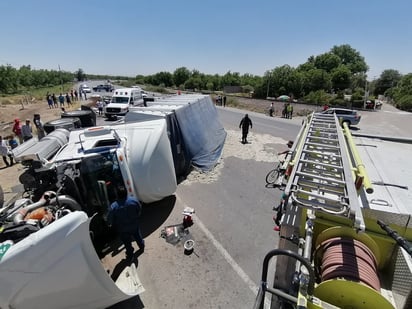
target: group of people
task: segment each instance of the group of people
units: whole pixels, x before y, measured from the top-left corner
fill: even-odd
[[[218,95],[215,100],[216,104],[217,105],[225,107],[226,105],[226,100],[227,100],[226,96],[223,96],[223,97],[220,95]]]
[[[0,136],[0,152],[2,156],[3,160],[7,167],[12,166],[14,162],[12,151],[15,148],[19,145],[33,138],[33,131],[32,122],[30,119],[26,119],[24,124],[22,124],[19,118],[15,118],[12,130],[12,134],[6,137]],[[37,132],[37,137],[39,141],[46,135],[40,115],[41,114],[34,114],[33,118],[33,122]]]
[[[30,119],[26,119],[24,124],[22,125],[19,118],[15,118],[13,126],[12,131],[14,134],[18,139],[20,144],[29,140],[34,137],[33,136],[33,128],[31,123],[32,123]],[[46,134],[40,114],[34,114],[33,118],[33,122],[36,129],[38,140],[41,140]]]
[[[292,119],[293,113],[293,107],[292,103],[286,102],[288,103],[284,103],[282,111],[282,118],[291,119]],[[269,107],[268,112],[270,117],[273,117],[275,112],[274,103],[272,102]]]
[[[292,119],[293,113],[293,107],[292,103],[285,103],[283,107],[282,114],[282,118],[291,119]]]
[[[69,92],[65,93],[67,94],[60,93],[57,97],[54,92],[51,94],[47,93],[46,98],[49,109],[56,108],[62,108],[65,106],[65,102],[66,103],[68,107],[73,105],[73,101],[78,101],[78,97],[79,93],[75,90],[72,89],[69,94]]]

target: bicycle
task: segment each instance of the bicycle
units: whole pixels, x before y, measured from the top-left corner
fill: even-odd
[[[277,166],[273,169],[268,172],[266,176],[266,182],[268,185],[275,184],[279,178],[279,177],[285,173],[285,169],[283,167],[284,161],[279,161]]]

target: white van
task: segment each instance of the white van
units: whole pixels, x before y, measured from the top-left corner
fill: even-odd
[[[129,106],[136,106],[143,105],[143,94],[142,89],[130,88],[123,88],[121,89],[116,89],[113,91],[113,95],[111,99],[109,104],[104,107],[104,111],[105,117],[110,118],[120,115],[125,115],[129,110]]]

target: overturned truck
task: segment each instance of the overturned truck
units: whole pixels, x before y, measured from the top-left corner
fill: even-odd
[[[175,112],[148,117],[147,111],[136,111],[109,126],[95,127],[73,130],[57,129],[40,141],[21,145],[14,150],[14,156],[27,168],[20,178],[25,190],[23,198],[0,208],[0,308],[104,308],[138,294],[144,290],[139,282],[135,265],[127,266],[115,280],[111,278],[101,263],[96,245],[101,238],[109,237],[112,232],[106,222],[107,208],[116,198],[117,186],[127,187],[129,195],[137,197],[146,204],[161,200],[175,193],[179,177],[189,173],[193,163],[203,170],[210,170],[220,158],[226,134],[217,116],[217,112],[209,96],[179,96],[179,98],[167,97],[156,100],[156,105],[166,106],[179,105]]]

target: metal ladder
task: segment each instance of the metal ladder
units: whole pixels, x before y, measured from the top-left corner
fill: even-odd
[[[290,174],[285,190],[286,195],[290,197],[293,204],[301,207],[324,212],[335,215],[347,217],[354,221],[354,226],[359,229],[364,230],[364,223],[356,190],[353,169],[350,161],[348,147],[337,117],[333,114],[324,114],[314,113],[309,120],[304,131],[299,139],[296,149],[296,153],[292,162],[293,168]]]

